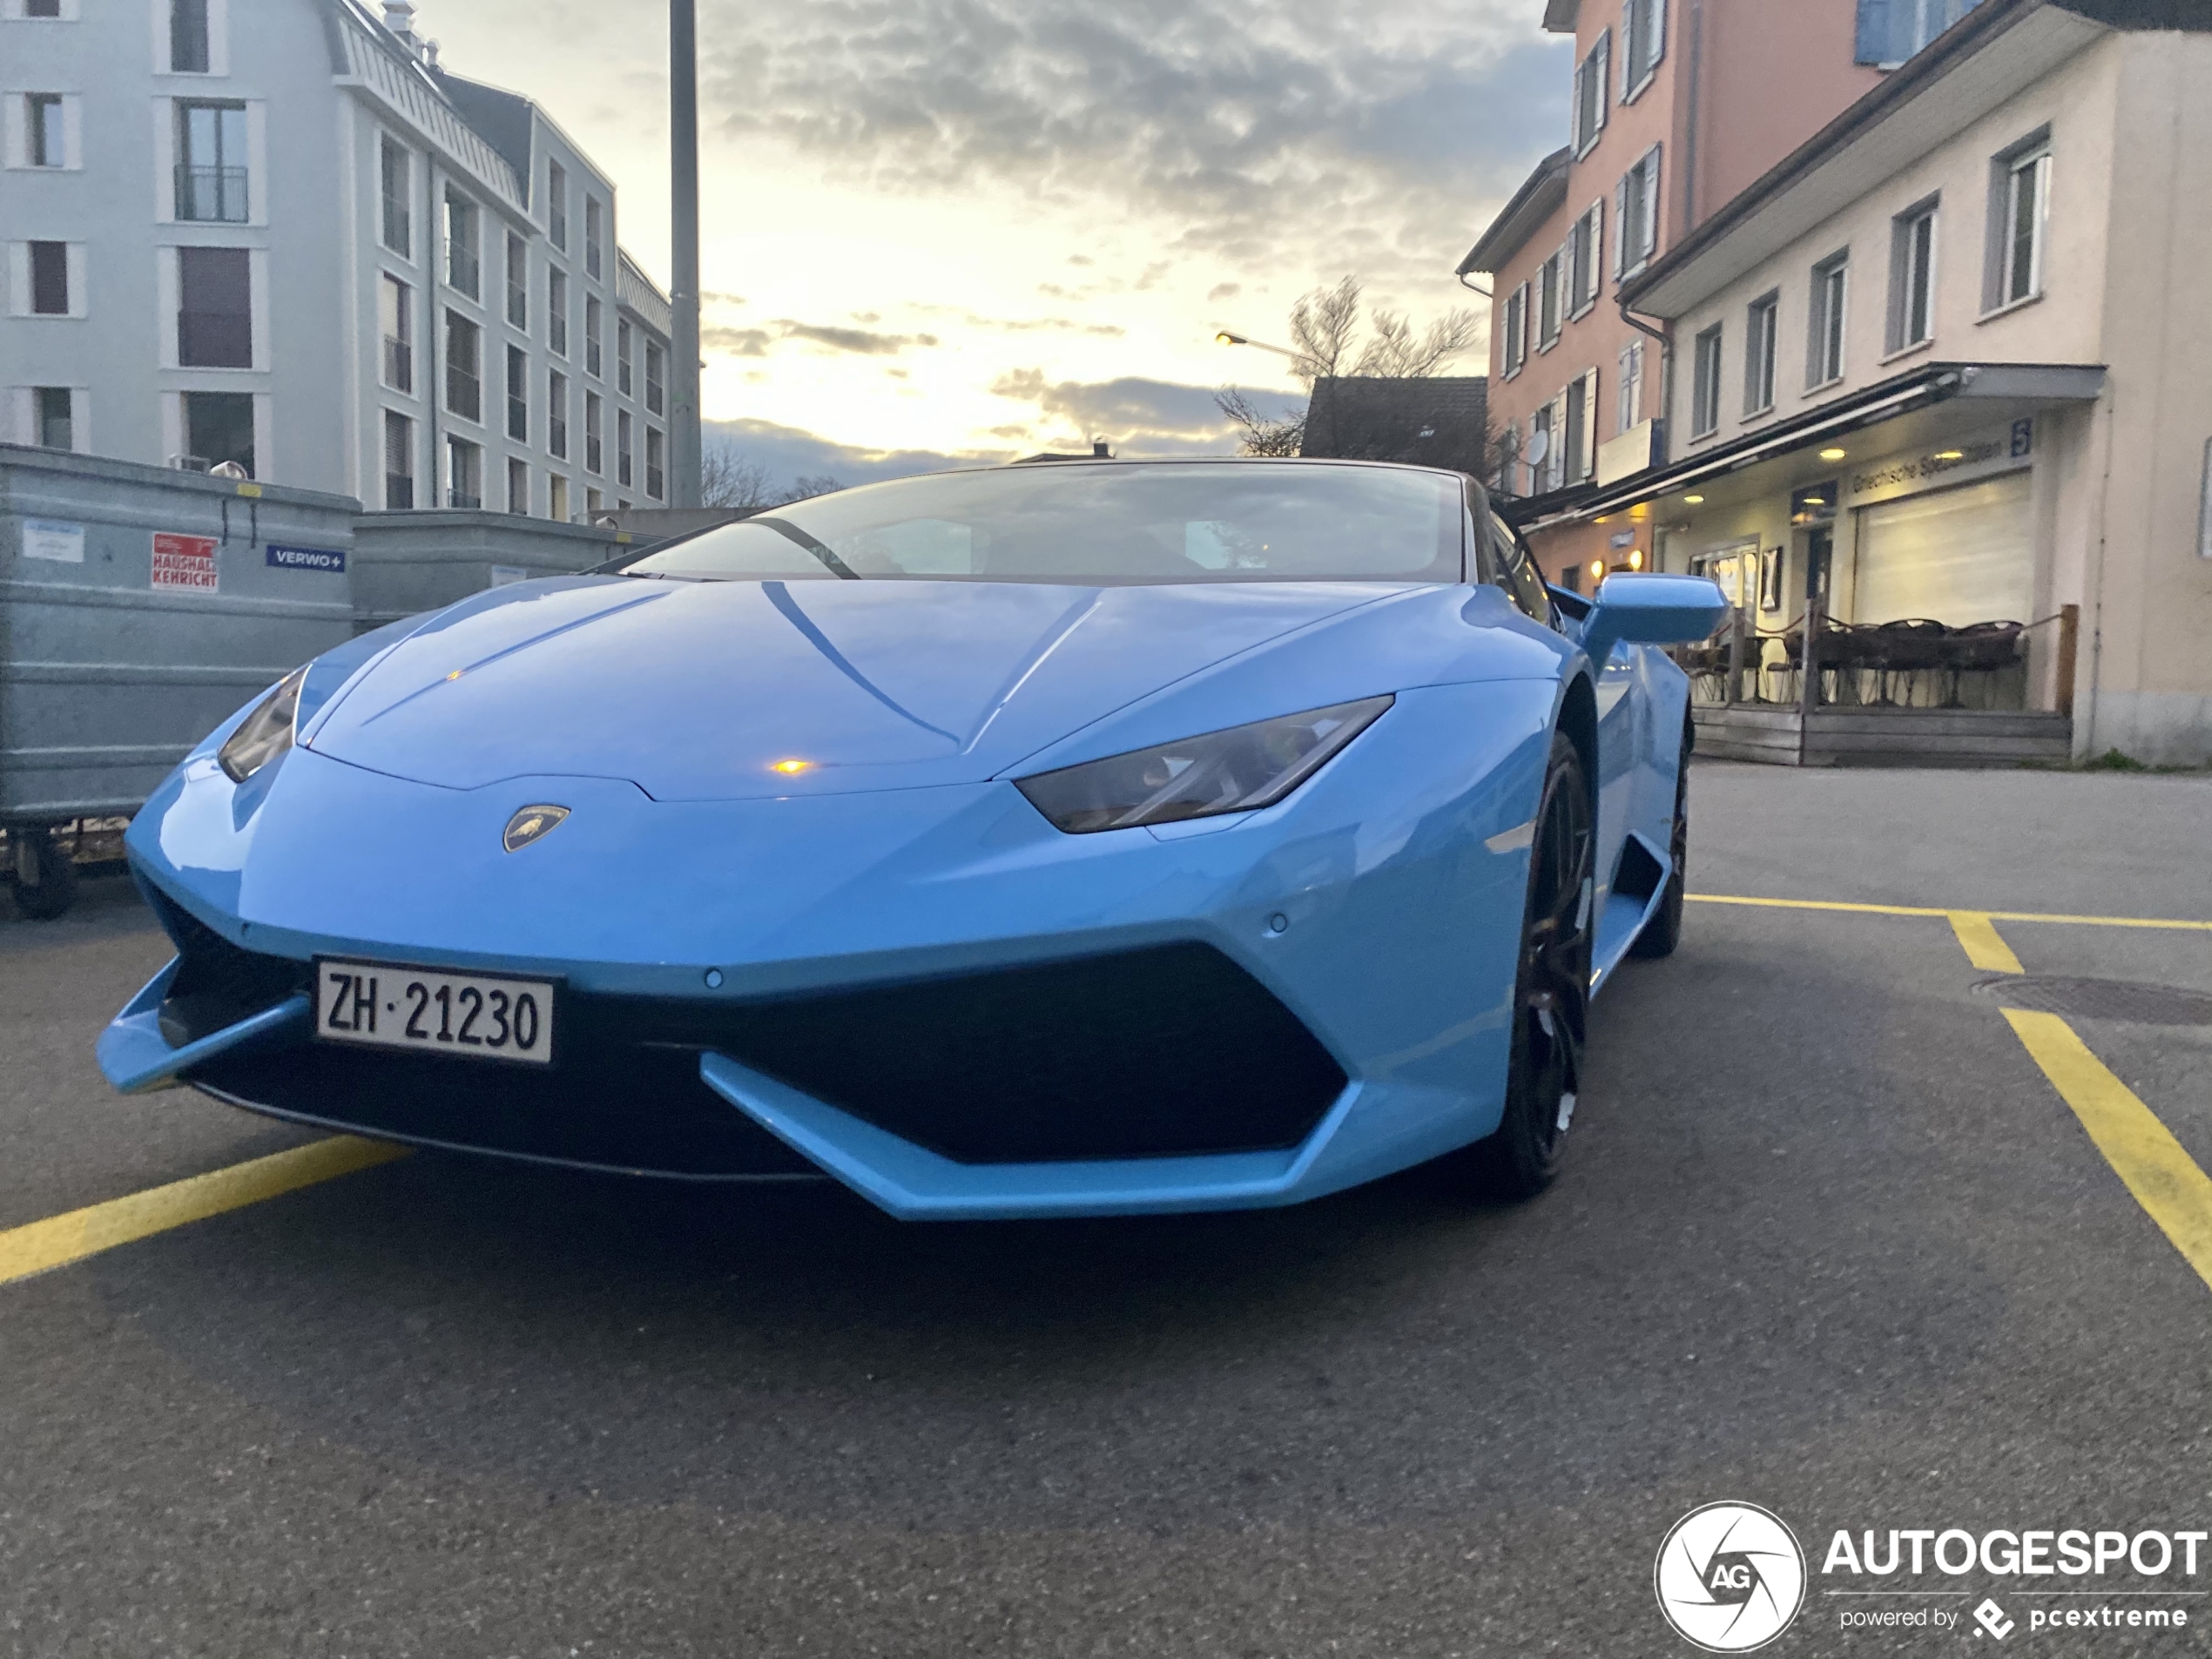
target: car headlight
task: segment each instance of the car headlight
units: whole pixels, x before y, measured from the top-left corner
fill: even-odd
[[[219,752],[219,764],[233,782],[240,784],[293,747],[300,691],[307,671],[304,665],[285,677],[235,730]]]
[[[1394,698],[1386,695],[1260,721],[1017,779],[1016,786],[1055,827],[1069,834],[1151,825],[1265,808],[1287,796],[1392,705]]]

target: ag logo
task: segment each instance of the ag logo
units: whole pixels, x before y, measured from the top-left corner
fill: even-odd
[[[1678,1635],[1705,1651],[1718,1653],[1745,1652],[1764,1646],[1786,1630],[1802,1605],[1805,1591],[1806,1563],[1794,1534],[1777,1516],[1757,1506],[1723,1501],[1696,1509],[1674,1524],[1659,1549],[1654,1584],[1662,1614]]]
[[[562,823],[570,813],[566,806],[550,804],[538,804],[523,807],[513,814],[505,827],[502,836],[503,848],[511,853],[532,844]]]

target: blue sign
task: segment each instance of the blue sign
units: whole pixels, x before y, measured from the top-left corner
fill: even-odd
[[[266,563],[269,567],[342,574],[346,569],[347,554],[342,550],[270,544],[266,549]]]

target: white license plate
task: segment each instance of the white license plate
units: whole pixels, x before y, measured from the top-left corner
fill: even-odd
[[[325,958],[317,961],[316,1035],[323,1040],[419,1052],[546,1065],[553,1060],[556,983],[546,981],[435,970],[398,964]]]

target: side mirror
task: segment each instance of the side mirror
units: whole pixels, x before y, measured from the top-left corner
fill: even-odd
[[[1718,585],[1708,577],[1689,576],[1620,573],[1610,576],[1602,583],[1582,631],[1582,646],[1595,666],[1602,667],[1616,643],[1664,644],[1691,643],[1707,638],[1731,609]]]

